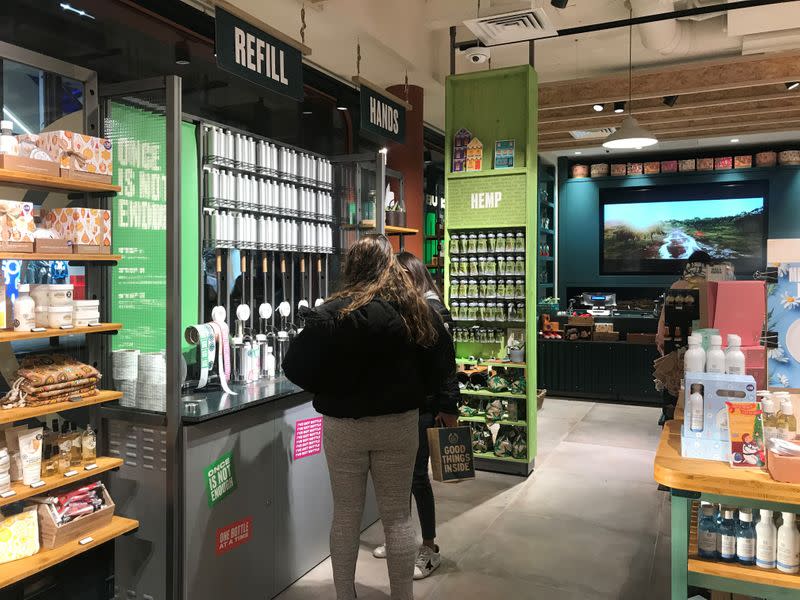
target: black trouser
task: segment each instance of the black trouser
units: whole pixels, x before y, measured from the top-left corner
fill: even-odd
[[[414,467],[412,483],[412,494],[416,502],[422,533],[423,540],[431,540],[436,538],[435,501],[429,475],[429,463],[430,453],[427,435],[427,429],[433,427],[435,423],[435,416],[428,412],[420,412],[419,419],[419,446]]]

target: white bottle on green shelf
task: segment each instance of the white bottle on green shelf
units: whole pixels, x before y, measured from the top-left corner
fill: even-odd
[[[776,567],[777,553],[777,529],[773,521],[773,514],[772,510],[764,509],[760,509],[760,520],[756,527],[756,566],[766,569],[772,569]]]
[[[777,537],[777,569],[782,572],[792,574],[800,572],[800,532],[798,532],[795,520],[795,513],[783,512],[783,523],[778,530]]]

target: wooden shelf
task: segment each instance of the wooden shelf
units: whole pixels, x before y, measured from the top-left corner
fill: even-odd
[[[0,185],[7,185],[20,186],[65,192],[114,193],[121,191],[121,187],[115,185],[82,180],[78,179],[35,174],[5,169],[0,169]]]
[[[690,555],[688,562],[688,572],[695,573],[762,585],[790,589],[800,590],[800,575],[783,573],[775,569],[764,569],[754,566],[748,566],[737,563],[732,563],[702,559]]]
[[[122,325],[118,323],[105,323],[95,326],[87,326],[75,327],[71,329],[53,329],[49,328],[41,332],[17,332],[6,330],[0,330],[0,343],[6,343],[26,340],[89,334],[115,332],[121,329]]]
[[[462,395],[475,396],[483,396],[492,397],[507,398],[525,400],[528,396],[520,394],[515,394],[508,392],[492,392],[485,390],[481,390],[475,391],[462,389],[460,391]]]
[[[491,425],[494,424],[516,426],[527,427],[527,422],[525,421],[496,420],[488,421],[485,416],[479,416],[469,417],[459,416],[458,419],[460,421],[471,422],[475,422],[486,423]]]
[[[114,515],[110,524],[92,531],[87,534],[94,538],[91,542],[81,545],[77,539],[52,550],[43,549],[38,553],[29,557],[4,564],[0,570],[0,588],[4,588],[90,550],[102,544],[138,529],[139,525],[138,521]]]
[[[86,471],[84,465],[73,467],[77,474],[71,477],[66,477],[62,474],[58,474],[48,477],[42,478],[46,485],[34,488],[19,482],[12,483],[11,488],[16,494],[7,498],[0,498],[0,507],[65,486],[70,485],[75,482],[81,481],[97,475],[120,467],[123,463],[122,459],[106,457],[99,457],[94,461],[98,468]]]
[[[384,231],[386,235],[413,235],[419,233],[419,229],[386,225]]]
[[[70,401],[38,406],[7,409],[5,410],[0,410],[0,424],[9,423],[35,417],[83,407],[95,405],[108,402],[122,398],[122,392],[103,390],[99,390],[97,395],[72,402]]]
[[[18,252],[0,251],[0,259],[37,261],[42,261],[65,260],[73,263],[92,262],[117,262],[122,259],[122,255],[112,254],[80,254],[58,253],[28,253]]]

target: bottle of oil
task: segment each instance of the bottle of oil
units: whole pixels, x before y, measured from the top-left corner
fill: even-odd
[[[75,423],[71,423],[70,436],[71,440],[70,461],[70,466],[79,466],[82,462],[82,456],[81,433],[78,429]]]
[[[85,463],[93,463],[96,458],[96,435],[89,423],[82,435],[82,458]]]
[[[793,406],[791,398],[787,396],[781,399],[781,406],[780,413],[778,417],[778,435],[782,440],[793,441],[797,438],[797,419],[793,412]]]
[[[58,437],[58,452],[57,471],[60,475],[70,470],[71,457],[71,439],[69,435],[69,430],[67,422],[63,421],[61,428],[61,433]]]

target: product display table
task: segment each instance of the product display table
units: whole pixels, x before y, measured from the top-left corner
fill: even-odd
[[[664,428],[655,457],[654,474],[656,482],[671,488],[671,557],[672,561],[671,596],[673,600],[686,600],[689,585],[721,591],[750,595],[771,600],[787,600],[800,598],[800,574],[789,574],[731,563],[701,559],[697,554],[696,511],[692,506],[699,500],[739,507],[800,513],[800,485],[774,481],[767,472],[758,470],[737,470],[722,462],[683,458],[681,454],[681,421],[669,421]]]

